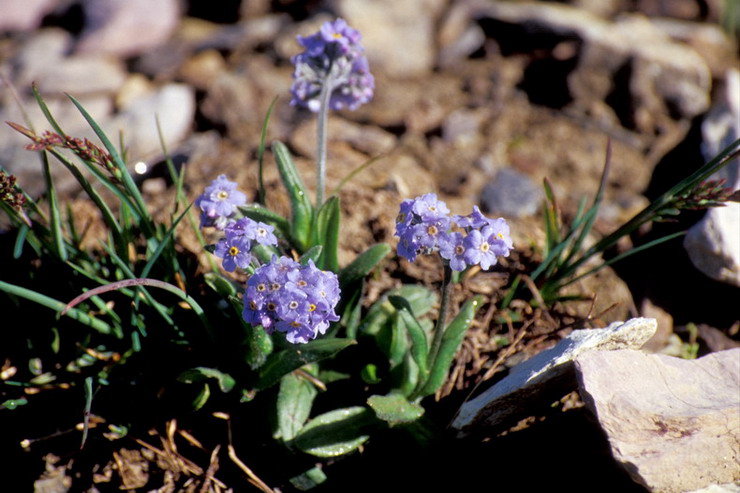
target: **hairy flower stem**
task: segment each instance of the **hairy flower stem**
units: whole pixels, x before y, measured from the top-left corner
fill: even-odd
[[[435,325],[433,339],[428,358],[428,367],[433,368],[443,337],[449,310],[449,306],[450,296],[453,284],[452,279],[453,272],[447,261],[443,261],[444,267],[443,281],[441,289],[441,303],[438,317]]]
[[[327,126],[329,107],[329,103],[334,83],[330,68],[327,76],[323,83],[320,98],[320,106],[317,123],[317,179],[316,202],[316,211],[320,208],[324,201],[327,145]]]

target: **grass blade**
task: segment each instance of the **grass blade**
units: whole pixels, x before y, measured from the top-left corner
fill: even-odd
[[[267,131],[270,118],[275,105],[278,99],[277,95],[272,101],[269,106],[262,126],[259,145],[257,153],[258,171],[258,202],[264,205],[266,200],[266,194],[264,185],[263,172],[264,150],[265,152]]]
[[[15,285],[0,281],[0,289],[6,293],[24,298],[51,309],[58,312],[64,309],[65,303],[52,298],[32,290]],[[111,334],[111,328],[109,324],[103,321],[90,316],[80,310],[74,309],[65,311],[64,315],[94,329],[103,334]]]

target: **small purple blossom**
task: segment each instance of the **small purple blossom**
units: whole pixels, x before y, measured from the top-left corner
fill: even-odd
[[[250,324],[261,325],[269,332],[277,331],[286,333],[286,339],[293,343],[305,343],[326,332],[332,322],[340,320],[334,309],[339,300],[339,283],[335,273],[319,270],[311,260],[306,265],[302,265],[287,257],[274,257],[271,262],[258,268],[248,280],[245,292],[243,317]]]
[[[467,265],[465,258],[466,249],[464,243],[464,238],[462,234],[458,232],[453,232],[448,235],[447,240],[440,245],[440,256],[449,261],[450,269],[457,271],[464,271]]]
[[[374,79],[371,73],[361,43],[361,34],[349,26],[342,18],[331,22],[325,22],[317,33],[306,37],[298,36],[298,41],[306,50],[293,57],[292,61],[295,66],[291,105],[303,106],[314,112],[318,112],[320,108],[320,96],[322,88],[325,84],[331,84],[330,108],[336,110],[346,108],[353,110],[372,99],[374,88]]]
[[[277,245],[277,237],[273,234],[274,227],[261,222],[255,221],[248,217],[244,217],[237,220],[228,225],[225,229],[227,233],[231,232],[232,234],[241,235],[262,245]]]
[[[443,217],[448,219],[449,210],[446,204],[442,201],[438,200],[437,195],[433,193],[429,193],[419,197],[413,201],[412,207],[412,211],[419,216],[425,221],[436,220]]]
[[[248,267],[252,260],[252,256],[250,252],[251,248],[251,241],[243,235],[231,234],[227,233],[225,237],[220,240],[216,245],[214,252],[216,256],[223,259],[223,266],[226,271],[233,272],[237,267],[244,269]]]
[[[396,235],[400,237],[397,249],[399,255],[413,262],[419,253],[430,253],[438,249],[444,243],[448,241],[447,235],[451,225],[451,221],[448,215],[449,211],[446,204],[438,200],[436,194],[427,194],[412,200],[406,200],[402,202],[399,215],[396,220]]]
[[[455,215],[450,219],[449,210],[446,204],[438,199],[435,194],[429,193],[412,200],[404,200],[400,206],[400,211],[396,221],[396,234],[399,238],[397,253],[411,262],[415,261],[418,254],[428,254],[438,251],[441,257],[449,262],[450,268],[456,271],[462,271],[474,265],[480,265],[482,269],[486,270],[497,263],[497,256],[508,256],[513,246],[508,225],[503,218],[491,219],[482,214],[476,205],[468,216]],[[463,231],[453,231],[454,226]]]
[[[479,229],[491,223],[493,220],[482,214],[478,206],[474,204],[472,213],[466,216],[455,215],[453,220],[458,226],[467,230],[474,229]]]
[[[204,191],[195,201],[195,205],[201,209],[201,226],[213,226],[219,229],[224,229],[228,225],[230,217],[235,213],[238,206],[246,204],[246,195],[237,189],[237,183],[228,180],[225,175],[219,175]]]

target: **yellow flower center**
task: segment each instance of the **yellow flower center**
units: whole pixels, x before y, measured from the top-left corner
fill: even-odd
[[[237,246],[233,246],[228,250],[229,255],[234,256],[238,255],[240,251],[238,247]]]
[[[427,233],[432,236],[437,234],[439,230],[438,229],[436,226],[432,225],[430,225],[427,229]]]
[[[489,251],[490,247],[490,245],[486,242],[485,242],[481,244],[480,249],[480,250],[484,252],[484,253]]]
[[[224,190],[217,192],[217,198],[220,200],[225,200],[229,197],[229,193],[226,191],[222,191]]]
[[[263,283],[261,283],[257,285],[256,289],[260,292],[264,292],[267,288],[265,284]]]
[[[310,304],[309,307],[309,312],[312,312],[316,310],[317,306],[314,304]]]

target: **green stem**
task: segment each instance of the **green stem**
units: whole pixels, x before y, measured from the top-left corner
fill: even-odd
[[[433,368],[443,337],[449,310],[449,303],[452,284],[452,270],[447,262],[443,260],[444,264],[444,270],[443,281],[441,289],[441,301],[439,314],[435,326],[432,344],[430,348],[428,360],[428,367]]]
[[[316,202],[316,211],[320,208],[324,200],[325,179],[326,169],[327,141],[327,126],[330,96],[333,90],[333,79],[330,68],[322,86],[320,97],[320,105],[317,124],[317,179]]]

